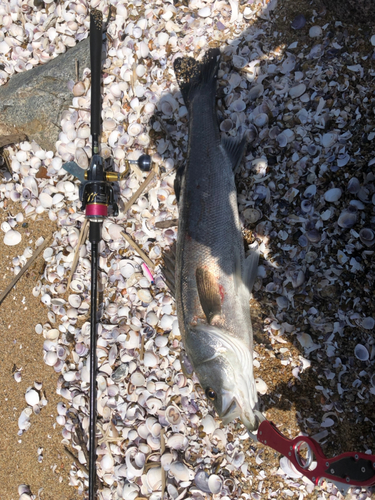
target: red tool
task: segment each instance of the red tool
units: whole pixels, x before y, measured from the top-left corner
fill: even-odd
[[[288,458],[298,472],[309,478],[315,485],[320,485],[323,479],[325,479],[335,484],[342,494],[346,494],[350,487],[369,487],[375,485],[375,455],[371,455],[357,452],[349,452],[343,453],[333,458],[327,458],[324,454],[319,444],[313,439],[307,436],[299,436],[293,439],[289,439],[282,435],[277,429],[275,425],[267,420],[263,420],[260,424],[258,429],[256,438],[261,443],[272,448]]]

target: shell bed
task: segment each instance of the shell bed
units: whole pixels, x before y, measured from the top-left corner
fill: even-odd
[[[174,301],[160,275],[161,254],[176,240],[177,226],[161,228],[156,223],[179,217],[173,186],[176,169],[186,160],[188,115],[172,69],[174,58],[187,55],[199,58],[212,45],[223,49],[218,81],[218,113],[222,135],[246,136],[250,145],[237,175],[238,201],[246,246],[257,240],[262,254],[251,305],[255,337],[255,371],[262,411],[289,438],[304,432],[318,439],[328,457],[346,451],[374,452],[375,375],[374,310],[375,188],[374,122],[375,32],[371,27],[345,25],[319,6],[304,2],[197,0],[177,2],[112,1],[106,37],[106,57],[103,64],[101,156],[112,158],[116,172],[125,170],[125,158],[136,159],[148,149],[158,175],[127,212],[121,211],[146,177],[134,167],[128,178],[118,184],[119,217],[104,221],[99,266],[99,289],[103,293],[102,314],[98,332],[98,473],[101,484],[100,499],[262,499],[271,498],[342,499],[335,485],[324,482],[319,488],[293,470],[287,460],[271,450],[250,441],[242,424],[236,421],[224,427],[217,418],[194,376],[188,379],[181,370],[181,345]],[[84,431],[88,430],[90,267],[90,243],[77,247],[84,216],[79,208],[78,183],[61,168],[65,161],[75,160],[83,169],[89,166],[91,154],[90,127],[90,70],[84,67],[82,81],[68,82],[73,95],[70,107],[63,112],[56,151],[46,151],[33,141],[6,146],[1,168],[0,207],[15,202],[19,213],[1,224],[5,245],[21,244],[20,224],[45,214],[58,225],[51,244],[44,251],[45,270],[32,291],[48,308],[49,323],[35,325],[36,333],[44,336],[44,362],[60,374],[57,392],[61,396],[57,420],[64,441],[85,464],[85,455],[74,434],[78,417]],[[53,59],[88,36],[89,8],[98,8],[108,18],[108,1],[0,0],[0,84],[5,85],[13,75]],[[26,406],[19,416],[19,434],[33,431],[29,418],[46,404],[39,384],[25,392]],[[155,264],[153,284],[142,266],[143,261],[120,233],[125,230]],[[69,483],[83,494],[87,487],[87,473],[72,463]],[[35,245],[9,263],[17,274],[35,250]],[[347,497],[360,500],[374,498],[373,491],[356,488]],[[21,500],[38,497],[22,484],[19,489]],[[67,289],[75,252],[79,252],[78,266]]]

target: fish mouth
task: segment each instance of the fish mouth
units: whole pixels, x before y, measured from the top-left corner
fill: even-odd
[[[241,411],[237,399],[228,391],[223,391],[222,395],[223,409],[224,410],[221,415],[221,418],[225,426],[227,424],[237,417],[241,416]]]
[[[239,403],[236,397],[233,396],[230,392],[225,390],[222,394],[223,410],[220,417],[225,426],[236,418],[239,417],[249,432],[253,432],[259,427],[260,419],[256,414],[257,412],[250,409],[244,410]]]

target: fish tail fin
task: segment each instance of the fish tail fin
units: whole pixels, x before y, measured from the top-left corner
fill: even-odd
[[[188,108],[193,99],[194,95],[204,87],[205,92],[212,92],[214,97],[216,93],[217,77],[220,61],[220,49],[214,48],[215,49],[210,49],[206,52],[202,62],[198,62],[193,58],[190,57],[178,58],[174,61],[174,69],[176,76],[186,107]]]

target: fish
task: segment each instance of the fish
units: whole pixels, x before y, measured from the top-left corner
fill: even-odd
[[[246,139],[221,138],[216,111],[216,91],[220,57],[220,49],[210,49],[205,54],[201,63],[190,57],[175,58],[174,70],[189,116],[187,161],[176,171],[175,190],[179,212],[175,259],[174,288],[178,322],[185,351],[204,391],[225,425],[238,417],[251,433],[259,427],[259,413],[257,409],[257,393],[253,370],[253,335],[249,303],[252,287],[257,275],[259,252],[253,249],[246,259],[238,210],[235,174],[246,148]]]

